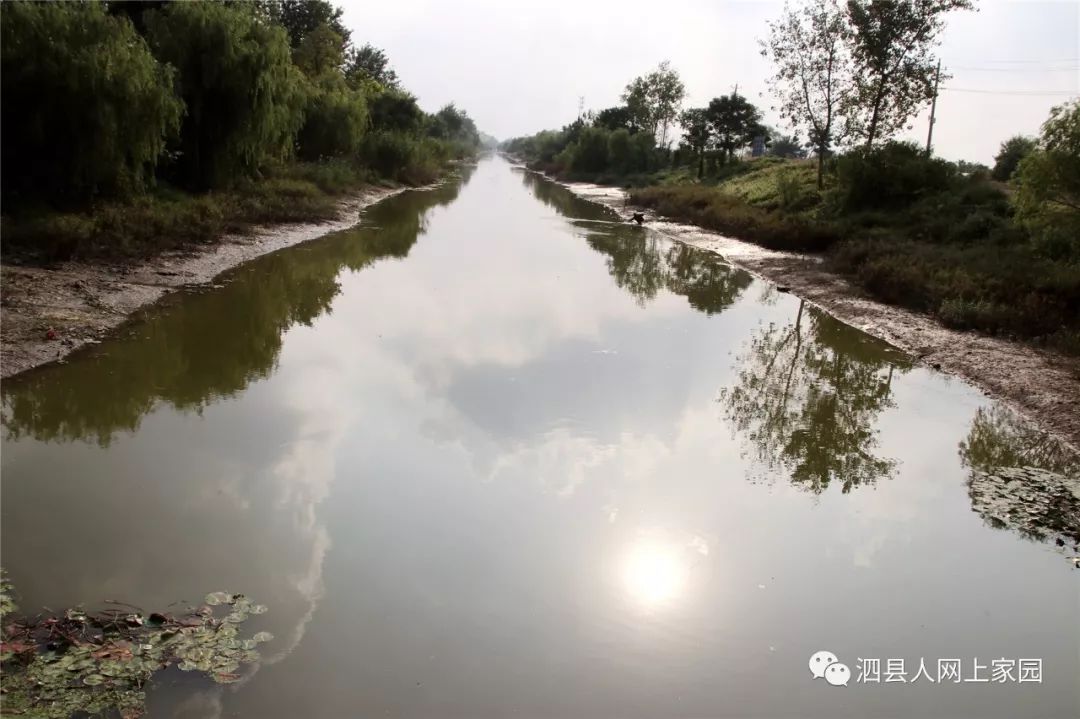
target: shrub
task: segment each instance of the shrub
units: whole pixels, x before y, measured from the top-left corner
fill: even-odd
[[[835,192],[840,207],[847,211],[871,208],[899,208],[909,205],[920,198],[949,188],[955,176],[955,165],[940,159],[927,157],[915,144],[906,142],[889,142],[871,149],[859,148],[836,159],[835,170],[837,182]]]
[[[47,3],[5,2],[0,32],[0,85],[2,89],[2,179],[7,209],[29,198],[55,203],[78,202],[98,195],[121,194],[142,188],[153,175],[154,166],[179,127],[183,106],[173,91],[172,70],[158,62],[127,19],[110,16],[100,3]]]
[[[391,179],[397,179],[401,170],[412,162],[415,156],[415,140],[402,133],[386,131],[371,132],[364,138],[360,155],[361,160],[378,174]]]

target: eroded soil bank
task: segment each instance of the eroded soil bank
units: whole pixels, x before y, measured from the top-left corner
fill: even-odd
[[[109,331],[115,329],[139,309],[182,287],[208,284],[225,271],[256,257],[356,225],[359,211],[402,190],[397,189],[370,188],[341,202],[337,219],[326,222],[289,224],[261,227],[242,235],[227,235],[214,245],[164,254],[142,262],[125,265],[92,264],[71,261],[47,268],[4,264],[0,269],[0,374],[4,379],[45,363],[60,360],[81,347],[100,341]]]
[[[728,261],[770,281],[812,303],[841,320],[906,351],[930,367],[963,378],[994,398],[1000,399],[1076,449],[1080,442],[1080,360],[1056,353],[1038,349],[1017,342],[949,329],[929,316],[880,303],[838,275],[824,270],[818,257],[774,251],[685,224],[670,222],[647,215],[649,228],[675,240],[720,254]],[[621,189],[584,183],[561,183],[577,195],[611,207],[626,217],[643,209],[628,206],[626,195]]]

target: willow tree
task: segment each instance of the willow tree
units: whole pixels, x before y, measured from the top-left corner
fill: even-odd
[[[762,54],[775,64],[776,69],[771,88],[779,103],[777,109],[781,116],[797,128],[805,129],[818,157],[817,186],[822,188],[824,159],[846,134],[847,126],[841,119],[841,109],[849,102],[853,90],[852,61],[846,45],[847,27],[845,14],[835,0],[812,0],[796,10],[787,5],[780,20],[770,23],[770,36],[762,44]]]
[[[13,200],[29,197],[55,202],[81,201],[97,195],[136,190],[152,177],[154,166],[165,150],[167,140],[178,131],[183,106],[173,91],[171,69],[157,62],[128,19],[108,15],[103,5],[95,3],[11,3],[4,3],[0,35],[0,87],[2,91],[2,183],[9,210]]]
[[[182,182],[199,189],[226,185],[239,176],[253,174],[269,160],[290,155],[303,118],[305,96],[302,76],[292,60],[288,36],[283,28],[267,21],[256,5],[176,2],[146,18],[150,42],[158,58],[177,68],[177,85],[188,110],[181,130],[177,168]]]
[[[303,159],[313,161],[333,157],[348,156],[359,150],[370,121],[368,105],[364,94],[351,88],[339,73],[326,73],[312,80],[309,91],[309,101],[305,111],[303,124],[297,136],[298,155]]]

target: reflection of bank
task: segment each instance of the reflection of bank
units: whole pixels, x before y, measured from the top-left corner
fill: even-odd
[[[243,391],[255,381],[269,377],[275,370],[285,332],[297,325],[310,325],[328,310],[340,291],[338,276],[345,270],[358,271],[384,258],[404,258],[424,232],[431,209],[453,202],[474,168],[462,165],[457,178],[430,190],[404,192],[366,209],[361,226],[256,259],[230,272],[227,284],[212,291],[178,295],[149,310],[122,335],[74,357],[65,365],[48,366],[4,382],[1,419],[8,441],[26,436],[45,441],[94,441],[104,448],[119,434],[136,431],[145,416],[163,403],[183,412],[201,413],[209,406]]]
[[[1069,477],[1033,467],[1001,467],[992,471],[972,470],[968,486],[973,509],[992,527],[1012,530],[1029,539],[1050,543],[1058,547],[1074,550],[1080,547],[1080,478]]]
[[[713,253],[666,239],[627,223],[609,208],[582,198],[560,185],[533,172],[524,172],[521,179],[537,198],[577,224],[583,231],[589,247],[607,257],[607,268],[617,286],[629,293],[643,307],[655,299],[662,289],[686,298],[693,308],[708,315],[718,314],[734,303],[751,282],[751,275],[729,265]]]
[[[1002,405],[996,404],[977,410],[968,435],[959,445],[960,461],[971,470],[967,481],[973,510],[991,527],[1012,530],[1031,540],[1046,542],[1062,548],[1080,549],[1080,459],[1068,446],[1036,428]]]

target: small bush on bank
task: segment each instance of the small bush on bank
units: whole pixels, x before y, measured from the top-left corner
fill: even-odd
[[[837,158],[835,165],[836,185],[834,191],[839,208],[848,211],[876,208],[895,208],[908,206],[923,197],[947,190],[956,176],[955,164],[936,158],[929,158],[911,142],[889,142],[868,150],[859,148]]]

